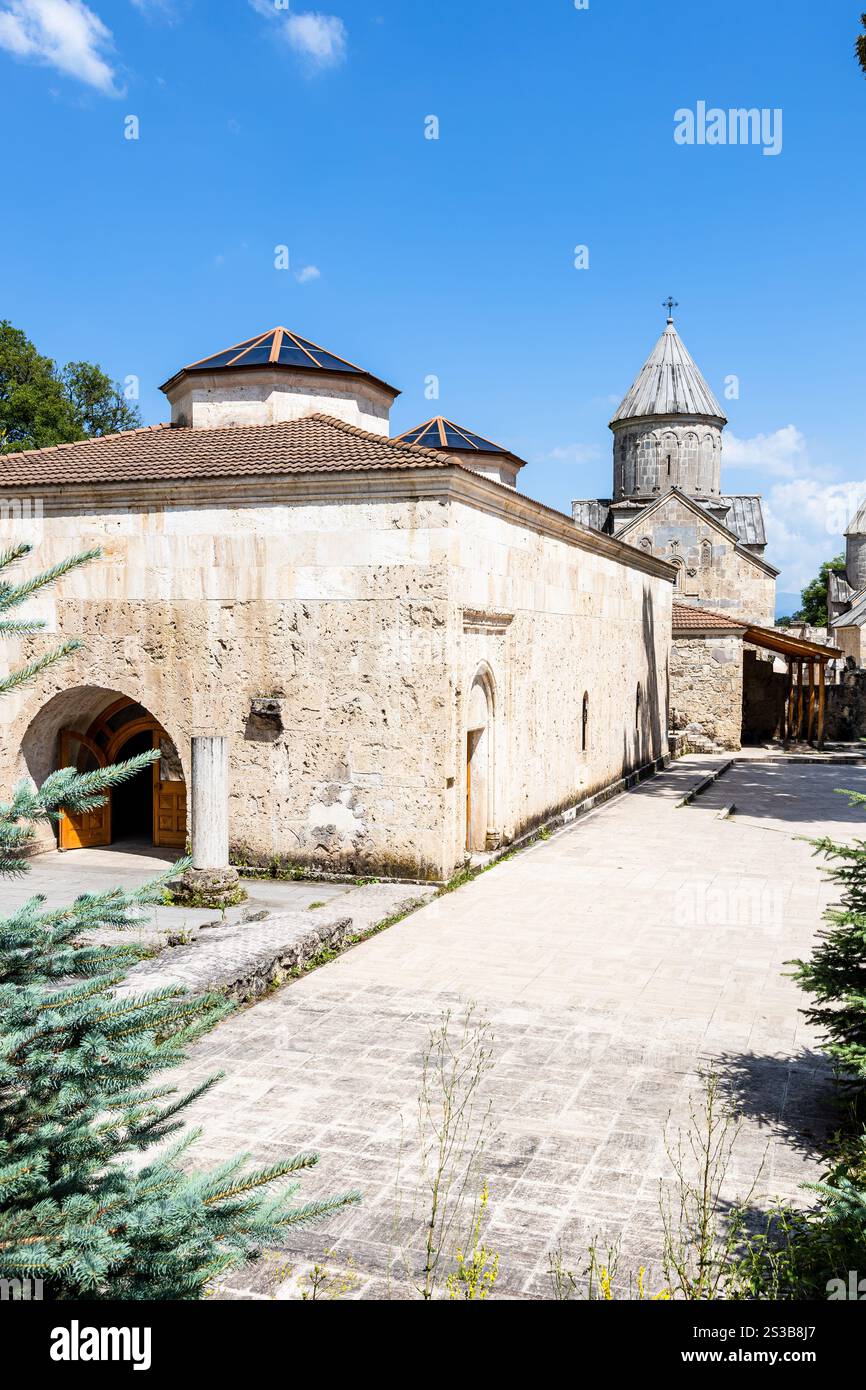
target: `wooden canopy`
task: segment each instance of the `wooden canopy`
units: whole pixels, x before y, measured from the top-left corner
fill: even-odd
[[[844,654],[840,649],[808,641],[789,634],[783,629],[751,626],[744,631],[743,640],[786,657],[788,664],[787,687],[781,733],[784,742],[804,739],[820,748],[824,746],[826,711],[826,669],[828,661],[843,658]]]
[[[830,660],[843,658],[844,654],[840,649],[808,641],[789,634],[783,629],[775,628],[771,629],[755,626],[747,626],[744,635],[744,640],[754,645],[763,647],[790,658],[801,660],[821,660],[826,662]]]

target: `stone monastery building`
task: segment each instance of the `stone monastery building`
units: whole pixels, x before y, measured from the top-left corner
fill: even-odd
[[[46,634],[6,644],[2,659],[14,666],[72,636],[83,648],[4,703],[0,788],[28,776],[39,783],[57,766],[93,767],[157,745],[162,760],[89,817],[68,817],[59,829],[63,849],[134,839],[180,848],[188,837],[190,804],[212,806],[223,792],[209,762],[191,758],[192,741],[222,740],[229,753],[228,827],[233,857],[266,862],[277,856],[322,870],[444,879],[470,854],[496,848],[668,754],[668,667],[674,587],[768,618],[773,571],[763,561],[759,510],[719,494],[721,411],[688,370],[687,355],[670,325],[662,348],[669,389],[685,389],[692,419],[653,418],[632,392],[617,420],[617,497],[598,506],[599,529],[591,530],[521,494],[515,486],[522,459],[441,418],[390,439],[389,413],[398,391],[368,372],[279,327],[182,369],[165,382],[172,422],[126,434],[0,457],[0,532],[30,538],[21,505],[38,500],[42,521],[32,529],[40,569],[93,545],[103,556],[38,599]],[[654,395],[649,410],[671,402]]]
[[[828,611],[834,640],[857,668],[866,667],[866,500],[849,523],[846,535],[846,571],[842,574],[829,573],[828,581]]]
[[[644,553],[664,560],[675,569],[676,585],[669,670],[670,728],[693,747],[739,749],[743,741],[792,740],[823,741],[827,724],[827,668],[843,651],[774,630],[777,570],[765,560],[766,537],[760,497],[727,494],[722,491],[723,431],[727,421],[716,398],[680,338],[669,315],[666,328],[609,425],[614,435],[613,498],[574,501],[573,514],[578,527],[628,541]]]

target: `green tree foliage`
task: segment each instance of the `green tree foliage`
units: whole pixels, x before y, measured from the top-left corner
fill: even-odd
[[[850,1295],[850,1272],[857,1271],[855,1286],[866,1267],[866,1193],[862,1183],[840,1174],[831,1183],[810,1185],[819,1202],[810,1211],[785,1206],[771,1213],[763,1230],[749,1239],[732,1265],[729,1298],[764,1301],[847,1299]]]
[[[198,1299],[210,1280],[255,1256],[263,1242],[278,1243],[289,1227],[309,1224],[359,1199],[355,1192],[298,1205],[294,1177],[318,1160],[306,1152],[251,1171],[243,1155],[206,1174],[185,1172],[179,1162],[197,1135],[187,1134],[139,1168],[130,1161],[132,1152],[146,1150],[182,1128],[184,1109],[219,1079],[212,1078],[182,1096],[155,1075],[182,1062],[185,1046],[232,1010],[221,995],[193,996],[175,987],[138,995],[118,990],[127,969],[147,952],[136,942],[101,942],[93,929],[129,927],[139,920],[141,906],[161,901],[165,879],[135,892],[85,893],[69,906],[47,910],[44,897],[34,896],[0,921],[0,1279],[42,1278],[48,1298]],[[0,808],[0,876],[22,875],[35,824],[54,821],[62,808],[79,813],[101,804],[112,787],[135,775],[159,754],[146,753],[115,767],[81,775],[71,768],[53,773],[38,791],[22,784]],[[48,572],[15,584],[7,574],[31,549],[23,544],[0,557],[0,637],[28,635],[40,625],[7,616],[35,593],[94,556],[82,554]],[[3,680],[0,694],[14,688],[69,652],[77,644],[69,643]]]
[[[840,845],[826,839],[815,843],[816,851],[825,855],[833,866],[829,874],[842,887],[841,903],[826,913],[826,924],[808,961],[793,961],[796,981],[815,999],[805,1015],[821,1032],[835,1064],[846,1102],[842,1125],[827,1143],[828,1174],[824,1183],[809,1185],[817,1200],[810,1211],[783,1205],[769,1214],[761,1231],[754,1232],[730,1261],[730,1297],[764,1300],[845,1300],[851,1297],[851,1271],[856,1271],[853,1297],[858,1297],[857,1283],[866,1273],[866,1138],[860,1117],[866,1090],[866,841]],[[843,792],[853,804],[866,807],[866,795]]]
[[[72,408],[76,422],[85,437],[92,437],[115,433],[137,427],[141,423],[138,409],[129,405],[119,388],[99,366],[83,361],[67,364],[59,374],[65,396]]]
[[[85,362],[68,363],[62,370],[49,358],[41,354],[23,332],[4,320],[0,324],[0,453],[49,446],[134,428],[141,424],[139,411],[125,400],[120,389],[98,366]]]
[[[860,34],[856,41],[856,52],[861,68],[866,76],[866,32]],[[865,32],[866,30],[866,13],[861,15],[861,24]]]
[[[841,903],[827,913],[827,923],[809,960],[795,962],[797,982],[817,1000],[806,1013],[809,1020],[820,1028],[828,1043],[828,1049],[846,1078],[852,1078],[860,1088],[866,1088],[866,841],[855,841],[849,845],[823,840],[816,843],[816,849],[827,856],[833,865],[831,876],[842,888]],[[852,804],[866,806],[866,796],[847,792]]]
[[[794,961],[796,981],[815,998],[805,1015],[821,1031],[849,1105],[845,1123],[834,1137],[829,1155],[831,1170],[825,1183],[813,1185],[818,1204],[808,1212],[786,1208],[772,1215],[765,1233],[749,1242],[737,1272],[745,1297],[767,1299],[847,1299],[850,1295],[850,1271],[858,1271],[854,1285],[866,1270],[866,1138],[860,1118],[866,1087],[866,841],[838,845],[826,838],[814,846],[832,863],[831,876],[843,889],[840,903],[826,914],[827,923],[808,961]],[[866,806],[866,795],[844,792],[853,805]]]
[[[831,572],[844,573],[846,569],[846,560],[844,555],[840,555],[833,559],[822,564],[818,576],[802,592],[801,599],[802,607],[793,617],[792,621],[796,623],[806,623],[814,627],[826,627],[829,621],[827,603],[828,579]]]

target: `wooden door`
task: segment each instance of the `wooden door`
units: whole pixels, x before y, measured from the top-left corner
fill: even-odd
[[[466,764],[466,850],[471,851],[473,847],[472,842],[472,764],[473,740],[471,732],[467,737]]]
[[[183,780],[172,780],[171,768],[172,762],[177,760],[177,755],[163,731],[155,728],[154,735],[154,747],[163,749],[163,756],[153,767],[153,845],[184,849],[187,838],[187,817],[186,786]],[[174,756],[170,760],[166,755],[169,748]]]
[[[109,792],[105,804],[88,812],[80,813],[62,812],[60,820],[59,848],[63,851],[106,845],[111,843],[111,800]],[[80,772],[94,771],[107,765],[107,759],[103,751],[89,737],[71,729],[63,729],[60,733],[60,768],[74,767]]]

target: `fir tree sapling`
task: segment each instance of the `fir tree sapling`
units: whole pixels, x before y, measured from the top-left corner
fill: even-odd
[[[837,1077],[850,1103],[842,1130],[835,1135],[827,1156],[832,1166],[825,1183],[809,1185],[819,1201],[812,1211],[782,1209],[774,1218],[766,1235],[749,1241],[739,1272],[747,1298],[837,1299],[850,1297],[850,1272],[866,1268],[866,1138],[862,1125],[862,1110],[866,1087],[866,841],[840,844],[828,838],[815,842],[815,849],[831,861],[830,877],[842,887],[841,902],[826,913],[827,926],[821,933],[809,961],[794,961],[796,981],[815,998],[805,1017],[820,1030],[836,1065]],[[866,795],[841,791],[854,806],[866,807]]]
[[[179,1163],[197,1134],[186,1134],[142,1167],[132,1163],[133,1150],[144,1151],[183,1128],[183,1112],[217,1077],[182,1095],[154,1076],[182,1062],[186,1046],[232,1010],[221,995],[193,996],[173,987],[129,998],[113,993],[129,966],[145,953],[136,943],[100,943],[94,928],[129,926],[140,920],[141,907],[161,901],[165,878],[137,891],[84,894],[67,907],[47,909],[44,897],[35,896],[0,921],[0,1279],[40,1278],[49,1299],[194,1299],[202,1296],[211,1280],[255,1256],[264,1242],[279,1243],[289,1228],[308,1224],[360,1199],[353,1192],[298,1205],[296,1175],[316,1164],[317,1156],[306,1152],[251,1171],[243,1155],[204,1175],[184,1171]],[[77,813],[101,805],[113,787],[132,777],[159,754],[146,753],[119,765],[83,775],[70,768],[52,774],[38,791],[22,784],[0,808],[0,877],[24,874],[34,825],[56,819],[63,808]],[[32,596],[99,554],[92,550],[18,584],[8,574],[32,549],[22,543],[0,555],[0,638],[29,636],[42,624],[7,616]],[[0,696],[32,680],[80,644],[68,641],[0,680]]]
[[[807,1019],[821,1030],[828,1042],[828,1050],[836,1061],[842,1078],[862,1090],[866,1084],[866,842],[858,840],[849,845],[826,840],[816,842],[815,849],[835,864],[829,874],[843,889],[841,902],[826,914],[827,928],[820,933],[818,942],[809,961],[795,961],[795,977],[803,989],[814,995],[816,1001],[806,1012]],[[845,791],[852,805],[866,807],[866,795]]]

